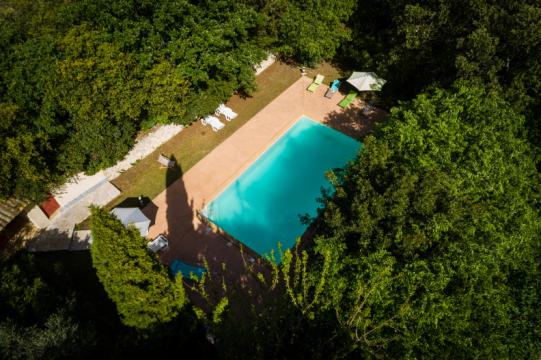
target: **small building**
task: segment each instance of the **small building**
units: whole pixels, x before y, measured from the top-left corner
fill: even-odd
[[[117,207],[110,212],[117,217],[126,228],[131,225],[137,228],[142,236],[145,237],[148,235],[148,231],[151,221],[143,213],[139,208],[133,207],[127,208],[123,208]]]
[[[39,205],[33,207],[27,214],[30,221],[37,227],[41,229],[49,227],[61,213],[69,211],[75,222],[83,221],[88,215],[87,205],[94,204],[99,206],[106,204],[121,193],[110,183],[102,170],[94,175],[85,175],[81,173],[71,179],[58,189],[53,191],[49,197]],[[84,208],[74,211],[75,205]]]

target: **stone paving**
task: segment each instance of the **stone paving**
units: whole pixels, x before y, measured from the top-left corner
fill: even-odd
[[[106,181],[98,186],[96,189],[86,194],[72,205],[59,209],[60,213],[53,217],[50,225],[46,228],[39,231],[37,236],[28,242],[27,249],[32,252],[48,251],[69,250],[72,244],[72,239],[75,225],[83,221],[89,216],[89,205],[103,206],[120,194],[120,191],[110,183]],[[75,247],[81,248],[80,245]]]
[[[111,180],[117,177],[122,172],[130,168],[135,162],[144,158],[150,154],[160,146],[169,140],[184,129],[183,125],[173,124],[159,126],[136,142],[134,146],[126,156],[125,158],[113,166],[108,168],[103,171],[107,179]]]

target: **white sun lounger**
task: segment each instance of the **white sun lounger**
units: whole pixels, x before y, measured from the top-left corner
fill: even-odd
[[[220,106],[216,109],[216,113],[217,115],[222,114],[226,119],[226,120],[230,121],[237,117],[239,115],[230,108],[225,105],[223,103],[219,105]]]
[[[225,126],[217,117],[209,115],[201,119],[201,123],[206,126],[207,125],[211,125],[212,129],[216,132],[223,128]]]

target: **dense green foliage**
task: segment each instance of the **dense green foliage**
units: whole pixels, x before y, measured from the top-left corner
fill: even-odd
[[[276,34],[277,38],[274,47],[276,51],[284,56],[291,57],[303,63],[314,65],[324,59],[332,59],[342,42],[350,38],[350,32],[344,23],[350,17],[356,4],[354,0],[330,1],[298,0],[279,0],[277,1],[265,1],[260,10],[267,14],[271,22],[267,25],[266,30],[268,34]]]
[[[181,277],[172,280],[167,271],[154,255],[149,252],[146,246],[147,241],[140,235],[138,230],[132,227],[126,229],[118,219],[104,210],[95,207],[92,211],[91,222],[93,241],[91,249],[93,265],[99,278],[110,298],[115,304],[124,324],[141,329],[148,329],[171,321],[178,316],[186,301]]]
[[[539,258],[540,254],[539,176],[530,155],[528,143],[521,138],[522,118],[496,94],[478,87],[459,86],[452,91],[439,90],[418,96],[414,101],[394,108],[388,122],[373,136],[368,137],[360,157],[344,174],[345,182],[337,185],[336,196],[328,199],[316,236],[316,251],[333,259],[327,286],[320,308],[334,308],[338,327],[349,332],[353,344],[364,352],[392,357],[430,357],[443,358],[488,357],[533,358],[541,354],[539,305],[541,297]]]
[[[128,327],[123,325],[114,305],[108,297],[99,281],[93,268],[89,252],[56,252],[29,254],[24,252],[20,252],[8,259],[0,259],[0,359],[120,359],[157,356],[159,354],[182,353],[194,351],[206,359],[210,352],[209,344],[205,341],[203,328],[198,327],[193,313],[185,310],[174,323],[144,331]]]
[[[281,265],[273,264],[262,272],[260,268],[245,264],[252,280],[248,289],[236,286],[222,287],[217,291],[212,287],[208,289],[198,289],[203,298],[211,300],[218,304],[224,304],[222,294],[226,293],[228,307],[221,309],[217,305],[212,315],[203,318],[215,339],[214,345],[221,359],[335,359],[350,356],[354,353],[348,335],[337,326],[333,309],[329,307],[321,307],[321,296],[327,284],[328,274],[322,274],[310,271],[308,255],[303,251],[299,258],[298,249],[284,251]],[[330,269],[330,262],[326,261],[325,269]]]
[[[4,359],[34,359],[38,358],[61,359],[72,357],[82,358],[81,352],[85,347],[85,340],[79,332],[78,325],[61,311],[48,316],[42,328],[35,325],[27,327],[22,327],[10,321],[0,324],[0,351]]]
[[[93,332],[89,326],[77,324],[73,318],[75,297],[74,293],[62,294],[56,293],[54,287],[50,286],[36,270],[36,266],[32,257],[27,255],[19,255],[15,260],[0,262],[0,356],[4,359],[20,359],[80,357],[83,351],[90,348],[94,345]],[[62,272],[59,268],[54,276],[63,277]]]
[[[158,123],[175,122],[187,125],[200,116],[211,113],[235,91],[249,95],[255,87],[253,66],[263,59],[268,49],[310,63],[334,56],[341,41],[347,39],[349,33],[343,23],[353,11],[354,2],[277,1],[261,2],[224,0],[210,1],[167,0],[163,1],[119,0],[110,1],[73,0],[62,2],[51,0],[10,0],[0,5],[0,118],[0,179],[0,197],[17,196],[36,200],[70,176],[81,171],[92,173],[111,165],[124,156],[132,145],[137,132]]]
[[[351,40],[342,50],[342,55],[361,68],[375,70],[388,81],[384,89],[391,102],[397,99],[411,99],[428,86],[448,87],[457,79],[480,82],[490,87],[501,88],[506,98],[518,113],[526,115],[526,122],[532,144],[538,146],[541,142],[541,65],[538,58],[541,53],[541,4],[536,0],[497,0],[448,1],[430,0],[421,2],[414,0],[366,0],[350,18]]]
[[[2,27],[0,71],[0,110],[2,117],[2,151],[2,196],[14,195],[36,198],[68,176],[80,171],[94,172],[115,162],[128,151],[138,130],[160,122],[170,121],[188,123],[212,110],[236,89],[248,92],[253,89],[253,65],[263,57],[263,51],[254,44],[254,29],[259,21],[258,15],[248,8],[234,3],[208,3],[197,5],[184,1],[147,2],[129,1],[72,1],[63,3],[43,0],[38,2],[12,1],[2,4],[0,22]]]

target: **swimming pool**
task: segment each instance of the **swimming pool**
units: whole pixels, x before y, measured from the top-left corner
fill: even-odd
[[[278,242],[283,250],[293,247],[297,238],[303,234],[308,226],[300,221],[299,215],[315,216],[319,205],[317,199],[321,197],[322,186],[330,190],[331,185],[325,177],[325,172],[331,169],[345,166],[347,162],[353,159],[362,147],[361,143],[335,130],[314,121],[306,117],[302,117],[272,146],[219,195],[203,209],[202,214],[223,230],[262,256],[267,257],[274,251],[275,261],[281,262],[278,249]]]

